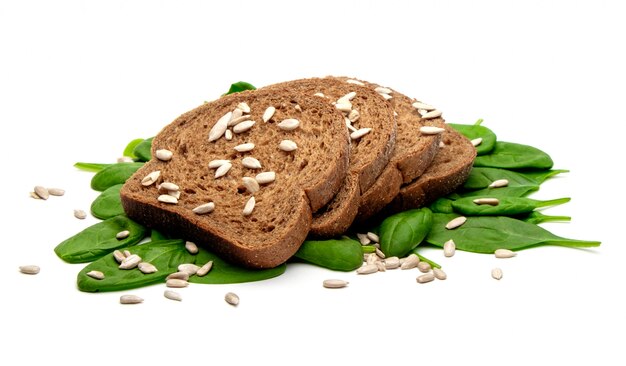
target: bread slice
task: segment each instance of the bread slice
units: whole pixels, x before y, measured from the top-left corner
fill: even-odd
[[[360,138],[352,140],[350,151],[350,164],[348,176],[339,192],[330,203],[315,213],[311,230],[311,235],[319,237],[330,237],[342,234],[349,228],[357,214],[361,195],[371,187],[389,162],[395,147],[397,128],[392,108],[383,97],[370,88],[352,83],[344,79],[331,77],[294,80],[268,86],[267,89],[278,90],[285,89],[292,90],[304,95],[316,96],[330,104],[334,104],[337,109],[348,104],[350,108],[343,110],[347,121],[341,125],[346,128],[346,122],[352,128],[351,132],[364,128],[371,128],[370,132]],[[350,98],[345,97],[351,93],[355,94]],[[345,103],[346,99],[350,99],[349,103]]]
[[[433,126],[443,128],[445,123],[440,114],[434,108],[387,87],[383,87],[377,84],[361,80],[357,81],[385,96],[397,116],[397,131],[396,146],[389,163],[375,182],[369,189],[362,193],[357,215],[354,221],[359,222],[367,220],[391,202],[399,192],[402,184],[411,182],[420,176],[430,165],[436,155],[441,138],[441,134],[424,134],[420,129],[425,126]],[[352,79],[341,78],[345,80],[356,80]]]
[[[411,183],[402,186],[399,193],[390,204],[383,209],[380,216],[388,215],[413,208],[425,206],[433,201],[454,191],[467,180],[476,156],[476,149],[467,138],[446,124],[442,137],[442,144],[432,163],[421,176]]]
[[[149,161],[126,182],[121,191],[122,204],[128,216],[145,225],[169,232],[207,247],[228,260],[248,267],[269,268],[283,263],[295,253],[309,232],[313,213],[335,196],[345,179],[349,162],[349,140],[342,114],[323,99],[288,89],[273,89],[242,92],[226,96],[183,114],[159,133],[152,142],[152,155],[162,148],[174,152],[170,161],[155,159]],[[237,133],[215,133],[218,120],[229,121],[228,113],[245,114],[249,107],[249,120],[256,122],[250,129]],[[158,201],[160,195],[170,196],[164,189],[164,181],[179,185],[177,204]],[[209,168],[210,161],[229,160],[232,166],[222,177],[215,178],[217,170]],[[261,172],[275,172],[275,180],[261,185],[257,192],[254,182],[262,181]],[[214,211],[202,214],[194,213],[195,209],[210,202],[214,202]],[[282,140],[292,140],[298,147],[293,151],[284,151],[280,146]],[[142,184],[150,173],[160,170],[160,176],[154,184],[146,185]],[[254,150],[239,153],[235,147],[246,143],[255,143]],[[300,124],[294,129],[281,129],[290,127],[288,119],[296,119]],[[244,207],[249,208],[252,197],[256,202],[250,214],[244,214]],[[250,168],[256,163],[243,158],[257,158],[261,169]],[[269,115],[268,106],[276,109],[269,121],[264,121]],[[238,130],[246,125],[242,122],[228,130]],[[210,143],[209,136],[218,138]],[[255,178],[244,182],[243,177]],[[225,169],[225,165],[219,168],[221,174]]]

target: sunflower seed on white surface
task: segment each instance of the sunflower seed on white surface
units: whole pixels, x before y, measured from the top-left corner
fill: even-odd
[[[386,256],[385,255],[379,248],[376,248],[375,251],[376,256],[380,258],[381,259],[385,259]]]
[[[438,110],[432,110],[427,113],[423,115],[422,114],[422,119],[432,119],[440,117],[442,114],[442,112]]]
[[[251,157],[247,156],[249,157],[244,157],[242,160],[242,165],[247,168],[254,169],[261,169],[262,167],[260,161],[255,158]]]
[[[130,256],[124,258],[124,260],[120,263],[119,268],[120,269],[126,270],[133,269],[138,266],[139,262],[140,264],[142,260],[142,258],[135,254],[131,254]]]
[[[173,288],[183,288],[188,286],[189,285],[188,281],[181,279],[169,279],[167,280],[166,281],[166,287]]]
[[[255,205],[255,199],[253,195],[252,197],[250,197],[246,203],[242,212],[244,216],[248,216],[251,215],[254,209]]]
[[[492,268],[491,274],[492,278],[498,280],[502,279],[503,275],[503,273],[501,269],[499,268],[494,268],[493,270]]]
[[[160,171],[156,170],[158,171],[154,171],[148,174],[142,179],[141,184],[144,186],[149,186],[153,184],[157,181],[160,176]]]
[[[87,215],[85,211],[84,210],[76,209],[74,211],[74,217],[78,219],[85,219]]]
[[[238,104],[236,108],[241,110],[244,113],[250,113],[251,111],[250,107],[249,106],[246,102],[242,102]]]
[[[207,202],[209,203],[202,204],[194,208],[192,211],[197,214],[204,214],[212,212],[215,208],[215,206],[214,202]]]
[[[46,200],[49,198],[49,194],[48,189],[42,186],[35,186],[34,189],[35,194],[40,198],[44,200]]]
[[[386,270],[386,266],[383,261],[378,261],[374,264],[377,266],[379,272],[385,272]]]
[[[260,186],[256,179],[251,177],[243,177],[242,180],[244,186],[248,192],[253,194],[259,191],[260,190]]]
[[[194,242],[190,241],[186,241],[185,246],[186,250],[191,254],[195,255],[196,254],[199,252],[199,248],[198,247]]]
[[[356,273],[359,274],[370,274],[378,272],[378,266],[375,264],[367,264],[363,266],[362,266],[356,270]]]
[[[415,108],[419,110],[424,110],[428,111],[435,110],[436,108],[430,105],[420,102],[415,102],[411,105]]]
[[[435,278],[434,274],[431,272],[424,274],[417,277],[416,280],[417,282],[422,284],[425,283],[433,281]]]
[[[187,273],[191,276],[197,273],[197,272],[200,267],[197,265],[190,263],[185,263],[178,265],[177,270],[178,268],[178,271]]]
[[[368,266],[370,264],[374,264],[381,259],[374,253],[368,253],[367,258],[366,256],[365,262]]]
[[[264,122],[268,122],[273,116],[276,110],[275,107],[271,106],[265,110],[263,114],[262,119]]]
[[[276,176],[275,172],[271,171],[267,171],[269,172],[264,172],[257,174],[255,178],[258,183],[261,184],[267,184],[272,182],[276,180]]]
[[[239,304],[240,300],[237,294],[230,292],[228,292],[225,296],[225,301],[229,304],[233,306],[237,306]]]
[[[362,245],[367,245],[371,243],[371,239],[367,236],[367,234],[360,233],[356,233],[357,237]]]
[[[478,138],[472,139],[471,141],[472,145],[476,147],[477,146],[478,146],[482,143],[483,139],[480,137]]]
[[[135,295],[121,295],[119,300],[121,304],[138,304],[143,302],[144,301],[143,298],[140,297]]]
[[[105,276],[102,271],[93,270],[86,273],[87,276],[97,280],[101,280],[105,278]]]
[[[116,239],[121,240],[126,238],[130,235],[130,231],[126,230],[125,230],[118,232],[116,235]]]
[[[173,156],[173,152],[169,150],[165,149],[159,149],[155,151],[155,154],[156,158],[162,161],[167,161],[171,160]]]
[[[223,165],[223,164],[230,163],[230,160],[218,159],[217,160],[213,160],[209,162],[208,167],[211,169],[216,169]]]
[[[239,152],[247,152],[253,150],[255,146],[254,143],[243,143],[245,144],[241,144],[234,147],[235,150]]]
[[[295,151],[297,148],[297,144],[294,142],[290,140],[282,140],[279,144],[279,148],[284,151],[288,152]]]
[[[425,135],[435,135],[443,133],[445,130],[446,129],[434,126],[424,126],[420,127],[420,132]]]
[[[462,225],[466,222],[467,218],[463,216],[460,216],[453,219],[446,224],[446,229],[451,230],[459,227]]]
[[[401,268],[402,270],[406,270],[416,268],[420,261],[419,257],[416,254],[412,253],[404,259],[404,260],[401,264]]]
[[[378,235],[372,232],[367,232],[367,236],[372,242],[379,243],[380,241],[380,239]]]
[[[444,256],[447,257],[452,257],[455,253],[456,247],[455,242],[451,239],[444,243],[443,250]]]
[[[256,122],[251,120],[247,120],[249,121],[245,121],[238,124],[233,127],[232,131],[237,134],[245,132],[249,130],[254,126]]]
[[[494,181],[487,187],[492,188],[497,188],[504,187],[508,186],[509,182],[507,179],[500,179],[495,181]]]
[[[373,129],[370,128],[361,128],[351,133],[350,136],[352,140],[356,140],[361,138],[367,134]]]
[[[227,130],[228,124],[232,117],[232,112],[228,112],[220,118],[214,125],[209,132],[209,139],[208,137],[209,142],[215,141],[222,137],[226,130]]]
[[[518,254],[517,253],[507,249],[496,249],[494,253],[496,258],[511,258],[516,256]]]
[[[400,267],[400,259],[396,256],[392,257],[385,258],[384,262],[386,269],[395,269]]]
[[[230,163],[225,163],[220,166],[220,167],[216,169],[214,177],[217,179],[227,174],[230,169],[232,168],[232,164]]]
[[[142,273],[147,274],[154,273],[158,271],[158,269],[152,264],[148,262],[142,262],[138,264],[138,268]]]
[[[278,128],[285,131],[290,131],[294,130],[298,128],[301,122],[297,119],[286,119],[277,124]]]
[[[49,195],[56,196],[62,196],[65,194],[65,190],[60,188],[47,188]]]
[[[213,264],[213,261],[210,261],[206,263],[201,267],[200,267],[196,273],[196,276],[202,277],[206,275],[212,268]]]
[[[164,293],[164,297],[170,300],[178,301],[182,301],[182,296],[178,293],[174,291],[170,290],[165,290]]]
[[[433,268],[433,274],[436,279],[441,280],[445,280],[447,279],[447,275],[444,271],[439,268]]]
[[[344,280],[338,279],[328,279],[323,281],[323,287],[328,288],[342,288],[346,287],[349,283],[349,282]]]
[[[417,265],[418,270],[421,272],[426,273],[430,271],[432,269],[430,264],[429,263],[424,261],[420,261]]]
[[[34,275],[39,273],[40,271],[40,267],[36,265],[24,265],[19,267],[19,271],[24,274]]]
[[[189,273],[180,271],[179,272],[175,272],[170,274],[166,277],[166,280],[177,279],[183,280],[186,281],[188,280],[190,276]]]

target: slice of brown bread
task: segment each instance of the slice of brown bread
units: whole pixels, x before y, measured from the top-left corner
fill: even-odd
[[[383,217],[402,211],[427,205],[436,199],[452,192],[465,182],[471,170],[476,153],[476,149],[466,137],[456,131],[446,124],[442,137],[442,144],[432,163],[421,176],[411,183],[402,186],[399,193],[390,204],[385,207],[378,216]]]
[[[355,221],[362,222],[370,218],[393,200],[400,190],[402,184],[411,182],[421,175],[432,162],[438,149],[441,138],[440,134],[423,134],[421,128],[425,126],[433,126],[443,128],[445,123],[440,114],[431,106],[418,101],[394,90],[377,84],[361,80],[342,78],[344,80],[350,80],[360,82],[384,96],[388,100],[397,116],[397,134],[395,150],[388,164],[376,181],[368,190],[362,193],[358,211]]]
[[[342,114],[324,100],[289,89],[250,91],[229,95],[208,103],[182,115],[160,132],[154,139],[152,145],[153,157],[160,148],[172,151],[174,156],[168,162],[153,158],[140,169],[126,182],[121,191],[122,203],[128,216],[150,227],[166,231],[205,246],[230,261],[253,268],[269,268],[283,263],[295,253],[309,232],[312,220],[312,212],[325,205],[336,193],[344,181],[349,162],[349,141]],[[214,134],[218,120],[229,121],[227,114],[248,108],[250,119],[256,123],[247,131],[232,134],[231,140],[228,132]],[[158,198],[164,193],[163,182],[178,184],[180,195],[176,204],[159,202]],[[229,160],[232,166],[225,175],[215,179],[217,169],[209,169],[209,162],[219,159]],[[254,194],[254,182],[261,180],[260,172],[275,172],[275,180],[264,184]],[[194,209],[209,202],[214,202],[214,211],[203,214],[194,213]],[[287,152],[279,147],[282,140],[292,140],[297,146],[297,150]],[[159,170],[160,176],[156,182],[147,186],[141,183],[151,173]],[[245,167],[243,158],[257,158],[261,169]],[[239,153],[235,147],[246,143],[255,143],[254,150]],[[244,215],[244,209],[252,197],[256,200],[250,215]],[[275,111],[271,119],[264,123],[268,107],[274,107]],[[290,127],[288,119],[300,121],[295,129],[281,129]],[[246,125],[242,122],[229,130],[238,130]],[[244,184],[243,177],[256,178],[247,180],[248,186]],[[209,136],[218,137],[214,142],[209,142]]]
[[[346,104],[340,100],[350,93],[355,93],[343,115],[349,120],[341,124],[345,128],[348,122],[353,129],[372,128],[367,134],[360,138],[352,140],[350,151],[350,163],[349,174],[340,191],[330,203],[315,213],[311,231],[311,235],[319,237],[330,237],[342,234],[349,228],[357,214],[360,201],[361,194],[370,188],[387,165],[393,153],[396,139],[397,127],[392,108],[381,95],[370,88],[333,77],[294,80],[271,85],[264,88],[275,90],[287,89],[292,90],[304,95],[316,96],[329,103],[334,103],[336,108]]]

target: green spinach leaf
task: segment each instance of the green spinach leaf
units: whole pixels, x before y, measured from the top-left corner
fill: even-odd
[[[95,163],[79,162],[78,162],[74,164],[74,168],[75,167],[81,170],[93,172],[97,172],[112,165],[114,164]]]
[[[511,169],[551,169],[553,165],[553,161],[548,154],[534,147],[526,145],[508,142],[497,141],[494,148],[489,154],[475,157],[474,166],[479,167],[489,167]]]
[[[154,137],[152,137],[142,141],[136,145],[133,151],[133,155],[135,155],[138,161],[145,162],[149,161],[151,158],[151,153],[152,141]]]
[[[415,209],[409,210],[390,216],[383,221],[380,228],[380,239],[381,251],[387,256],[394,256],[403,257],[423,241],[430,230],[432,225],[432,211],[425,207],[420,209]]]
[[[205,264],[209,261],[213,261],[211,269],[209,273],[202,277],[196,276],[190,277],[189,282],[203,284],[225,284],[249,282],[264,280],[276,277],[284,273],[286,269],[286,263],[273,268],[267,269],[253,269],[241,267],[230,263],[226,261],[204,248],[200,247],[197,255],[195,255],[195,264],[201,266]]]
[[[254,90],[257,88],[248,82],[240,81],[232,84],[231,85],[229,89],[223,96],[247,90]]]
[[[134,159],[138,158],[137,157],[134,152],[135,148],[142,142],[145,140],[141,138],[137,138],[139,139],[135,139],[128,143],[123,152],[123,156],[129,157]]]
[[[91,209],[91,213],[96,217],[103,220],[116,216],[121,215],[125,213],[122,206],[120,195],[120,190],[124,184],[117,184],[106,189],[92,202]]]
[[[525,197],[505,197],[499,198],[499,204],[494,206],[486,204],[478,204],[474,203],[475,199],[485,197],[465,197],[452,202],[452,206],[455,212],[463,215],[472,216],[512,216],[531,212],[537,208],[563,204],[570,201],[570,198],[563,198],[551,200],[537,200]]]
[[[527,214],[517,216],[516,218],[529,223],[533,224],[537,224],[545,222],[562,221],[564,222],[571,221],[571,216],[560,216],[546,215],[539,211],[533,211]]]
[[[102,169],[93,176],[91,182],[91,188],[97,191],[103,191],[112,186],[123,183],[135,173],[144,163],[117,163]]]
[[[361,266],[363,259],[363,253],[360,242],[343,236],[341,239],[319,240],[306,240],[299,249],[294,256],[305,261],[316,265],[334,270],[343,271],[351,271]]]
[[[476,147],[477,155],[482,155],[489,154],[493,150],[496,143],[497,138],[495,133],[491,130],[481,125],[484,120],[480,119],[473,125],[459,124],[449,123],[447,124],[471,140],[479,138],[482,138],[482,142]]]
[[[453,213],[454,211],[452,207],[452,204],[453,200],[448,198],[442,197],[434,201],[429,207],[432,212],[437,213]]]

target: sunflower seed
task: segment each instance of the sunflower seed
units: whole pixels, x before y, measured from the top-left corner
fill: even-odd
[[[388,88],[379,86],[380,87],[376,87],[375,90],[378,93],[391,94],[392,92],[392,90]]]
[[[376,248],[375,253],[379,258],[384,259],[385,259],[385,254],[378,248]]]
[[[352,91],[339,98],[339,100],[344,100],[349,101],[353,100],[356,96],[358,94],[354,91]]]
[[[187,281],[189,278],[189,274],[186,272],[178,271],[180,272],[174,272],[167,276],[166,280],[177,279]]]
[[[356,234],[359,240],[362,245],[367,245],[371,243],[371,239],[367,236],[367,234],[358,233]]]
[[[260,162],[256,159],[252,157],[245,157],[242,159],[242,163],[244,167],[252,169],[259,169],[262,167]]]
[[[378,272],[378,266],[375,264],[367,264],[357,269],[356,273],[359,274],[369,274]]]
[[[160,202],[170,204],[176,204],[178,203],[178,199],[170,195],[166,194],[161,194],[163,195],[159,195],[157,199]]]
[[[237,126],[245,121],[247,121],[252,117],[249,115],[241,115],[243,116],[234,117],[228,122],[227,127],[230,127]]]
[[[279,144],[279,148],[283,151],[289,152],[294,151],[297,149],[297,144],[294,142],[290,140],[282,140]]]
[[[376,243],[379,243],[380,241],[380,239],[378,235],[372,232],[367,232],[367,237],[372,241]]]
[[[446,224],[446,229],[451,230],[456,228],[462,225],[466,222],[467,218],[463,216],[460,216],[453,219]]]
[[[243,212],[242,212],[244,216],[248,216],[251,215],[254,209],[255,204],[255,200],[254,196],[253,196],[249,198],[244,207]]]
[[[243,115],[243,111],[241,109],[235,108],[232,112],[231,121],[240,117]]]
[[[38,274],[40,271],[40,267],[36,265],[24,265],[19,267],[19,271],[24,274],[28,274],[33,275]]]
[[[374,253],[368,253],[368,255],[365,261],[365,263],[369,265],[370,264],[374,264],[379,261],[379,257]]]
[[[206,263],[201,267],[200,267],[196,273],[196,277],[197,276],[201,277],[204,276],[212,269],[213,261],[210,261]]]
[[[113,253],[114,258],[118,263],[122,263],[126,257],[120,250],[115,250]]]
[[[415,108],[419,110],[420,109],[424,110],[429,111],[435,110],[436,108],[430,105],[420,102],[415,102],[411,105]]]
[[[340,111],[345,113],[349,113],[352,109],[352,105],[350,102],[346,101],[343,101],[340,103],[335,104],[335,108]]]
[[[382,261],[378,261],[374,264],[376,265],[379,272],[385,272],[386,270],[386,266]]]
[[[156,182],[160,176],[160,171],[157,170],[152,172],[147,175],[142,179],[141,184],[144,186],[149,186]]]
[[[472,145],[476,147],[477,146],[479,146],[482,142],[483,140],[480,136],[479,138],[473,139],[471,141]]]
[[[149,274],[157,272],[158,270],[154,265],[148,262],[142,262],[138,264],[138,268],[141,272],[145,274]]]
[[[253,150],[255,146],[253,143],[243,143],[245,144],[241,144],[234,147],[235,150],[239,152],[247,152]]]
[[[218,168],[224,164],[226,163],[230,163],[230,160],[213,160],[209,162],[208,166],[210,169],[214,169]]]
[[[442,141],[440,141],[439,144],[439,148],[443,148],[447,145]]]
[[[188,281],[180,279],[168,279],[170,280],[166,280],[166,287],[173,288],[183,288],[188,286]]]
[[[384,262],[386,269],[395,269],[400,267],[400,259],[396,256],[392,257],[389,257],[384,260]]]
[[[351,133],[350,136],[352,140],[356,140],[359,139],[369,133],[372,129],[370,128],[362,128]]]
[[[35,186],[34,189],[35,194],[40,198],[44,200],[47,200],[49,197],[49,193],[47,189],[45,187],[41,186]]]
[[[503,273],[501,269],[499,268],[494,268],[493,270],[492,268],[491,275],[493,279],[499,280],[503,277]]]
[[[230,169],[232,168],[232,164],[230,163],[225,163],[218,168],[216,169],[214,178],[217,179],[227,174]]]
[[[346,287],[349,283],[348,281],[337,279],[328,279],[323,281],[323,287],[328,288],[342,288]]]
[[[348,129],[350,132],[351,133],[355,132],[357,131],[357,127],[356,129],[351,123],[347,123],[351,121],[350,120],[346,118],[346,125]]]
[[[499,199],[495,198],[477,198],[479,199],[474,199],[473,202],[474,203],[478,205],[488,205],[495,206],[499,205]]]
[[[185,272],[191,276],[197,273],[197,272],[200,267],[197,265],[190,263],[184,263],[179,265],[178,265],[177,269],[181,272]]]
[[[438,127],[434,126],[423,126],[421,127],[420,128],[420,132],[425,135],[435,135],[440,134],[446,130],[443,128]]]
[[[504,187],[508,186],[509,182],[507,179],[500,179],[495,181],[494,181],[487,187],[492,188],[497,188]]]
[[[118,232],[116,235],[116,239],[121,240],[126,238],[130,235],[130,231],[126,230],[125,230]]]
[[[386,100],[392,99],[393,98],[390,94],[384,93],[379,93],[379,95],[380,95]]]
[[[276,110],[275,107],[271,106],[265,110],[263,114],[262,119],[264,122],[268,122],[273,116]]]
[[[344,82],[356,85],[364,86],[365,84],[363,82],[356,80],[352,79],[348,79]]]
[[[438,110],[432,110],[422,115],[422,119],[432,119],[440,117],[442,114],[442,112]]]
[[[180,294],[174,291],[169,290],[165,290],[164,293],[164,297],[171,300],[178,301],[182,301],[182,298]]]
[[[290,131],[294,130],[299,127],[300,122],[296,119],[286,119],[276,125],[282,130],[286,131]]]
[[[173,152],[169,150],[165,149],[159,149],[155,151],[155,154],[156,158],[162,161],[167,161],[171,160],[172,156],[173,156]]]
[[[420,261],[417,265],[418,270],[424,273],[425,273],[429,272],[432,268],[430,264],[429,263],[424,261]]]
[[[65,190],[64,190],[60,188],[47,188],[49,195],[56,196],[62,196],[65,194]]]
[[[295,110],[299,112],[302,112],[302,109],[300,105],[298,104],[297,103],[294,107]]]
[[[169,182],[163,182],[159,187],[160,189],[164,189],[166,191],[176,191],[180,190],[180,187],[177,185],[173,183]]]
[[[202,204],[194,208],[192,211],[197,214],[204,214],[212,212],[215,208],[215,204],[212,202],[207,202],[209,203]]]
[[[141,297],[134,295],[123,295],[121,296],[120,297],[120,303],[123,304],[138,304],[143,302],[144,301]]]
[[[257,174],[255,178],[258,183],[261,184],[267,184],[272,182],[276,180],[276,176],[275,172],[271,171],[267,171],[269,172],[264,172]]]
[[[408,256],[405,259],[401,265],[401,269],[404,270],[412,269],[416,267],[417,267],[420,262],[420,261],[419,257],[415,254],[413,253]]]
[[[253,127],[256,122],[251,120],[247,120],[249,121],[242,122],[233,127],[233,132],[239,134],[237,133],[242,133],[247,131]]]
[[[319,93],[315,93],[314,96],[320,97],[324,98],[326,96],[322,93],[318,92]]]
[[[360,115],[360,113],[355,109],[354,109],[349,112],[348,118],[351,122],[355,122],[359,119]]]
[[[455,243],[452,239],[450,239],[444,243],[443,250],[444,256],[447,257],[452,257],[455,253],[456,248]]]
[[[29,194],[31,198],[39,200],[42,199],[34,192],[30,192]]]
[[[235,306],[237,306],[238,305],[240,301],[239,297],[235,293],[229,292],[225,295],[225,301],[229,304]]]
[[[250,113],[251,110],[248,104],[244,102],[242,102],[237,105],[237,109],[239,109],[244,113]]]
[[[447,275],[444,271],[439,268],[433,268],[433,274],[436,279],[441,280],[445,280],[447,279]]]
[[[167,193],[165,193],[177,199],[180,199],[181,192],[179,191],[167,191]]]
[[[125,257],[126,258],[130,256],[131,256],[131,252],[128,250],[124,250],[123,253]]]
[[[431,272],[424,274],[419,276],[416,278],[417,282],[421,284],[433,281],[435,279],[435,275]]]
[[[507,249],[496,249],[494,253],[496,258],[511,258],[516,256],[518,254],[517,253]]]
[[[246,188],[248,192],[253,194],[260,190],[260,186],[258,182],[254,178],[250,177],[243,177],[242,179],[244,187]]]
[[[233,137],[233,134],[231,130],[229,129],[228,128],[225,132],[224,137],[227,141],[231,141]]]
[[[117,164],[118,163],[127,163],[134,162],[134,161],[131,157],[125,156],[123,156],[116,159]]]
[[[218,120],[209,132],[209,139],[208,137],[209,142],[215,141],[222,137],[226,130],[228,126],[228,122],[230,121],[232,116],[232,112],[228,112]]]
[[[86,273],[87,276],[97,280],[101,280],[105,278],[105,276],[102,271],[93,270]]]
[[[185,246],[186,249],[189,253],[194,255],[198,253],[199,252],[199,248],[198,247],[195,243],[190,241],[186,241]]]
[[[140,264],[142,260],[142,258],[135,254],[131,254],[130,256],[124,258],[124,259],[119,266],[119,269],[127,270],[132,269],[138,266],[139,262]]]
[[[74,216],[78,219],[85,219],[87,215],[85,211],[84,210],[76,209],[74,211]]]

